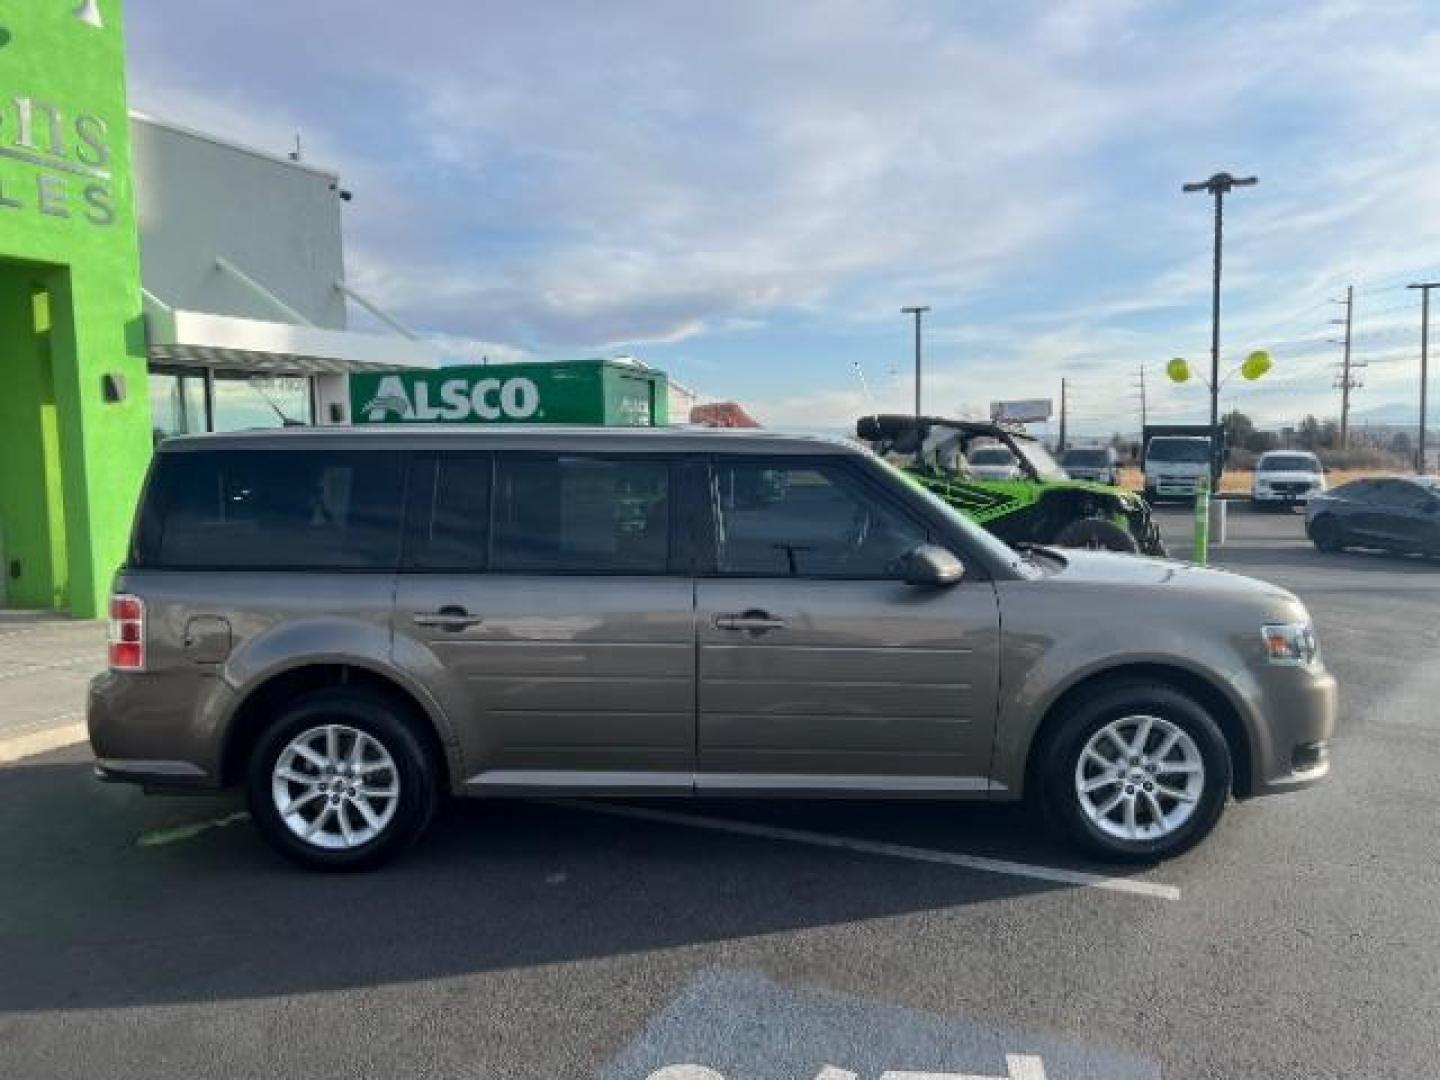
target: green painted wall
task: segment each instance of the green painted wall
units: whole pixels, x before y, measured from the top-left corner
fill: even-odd
[[[62,485],[59,467],[58,427],[49,336],[50,326],[48,297],[40,283],[45,275],[31,272],[21,265],[0,265],[0,368],[4,369],[6,393],[0,395],[0,451],[4,456],[4,477],[0,484],[0,545],[3,549],[6,603],[14,607],[68,607],[67,574]],[[12,566],[20,571],[15,577],[9,573]]]
[[[7,561],[20,558],[20,577],[7,579],[7,604],[66,606],[82,617],[98,614],[125,547],[136,496],[150,453],[148,397],[126,101],[120,0],[25,0],[0,7],[0,306],[0,373],[8,400],[0,412],[0,521]],[[123,377],[127,397],[117,404],[103,400],[102,375]]]

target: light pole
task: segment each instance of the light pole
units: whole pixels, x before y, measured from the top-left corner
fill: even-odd
[[[1418,446],[1417,453],[1417,472],[1423,475],[1426,470],[1426,446],[1428,363],[1429,295],[1431,289],[1440,288],[1440,282],[1409,284],[1407,288],[1420,290],[1422,297],[1421,357]]]
[[[1220,452],[1219,441],[1214,435],[1219,423],[1219,406],[1218,397],[1220,376],[1219,369],[1220,301],[1223,231],[1223,196],[1235,187],[1256,185],[1258,177],[1238,178],[1226,172],[1219,172],[1205,181],[1184,184],[1181,189],[1187,193],[1205,191],[1214,197],[1214,239],[1212,305],[1212,339],[1211,352],[1212,366],[1210,414],[1210,426],[1212,433],[1212,475],[1215,471]]]
[[[931,309],[927,306],[909,306],[901,308],[901,314],[914,316],[915,383],[914,388],[915,401],[914,412],[917,423],[922,415],[921,378],[922,353],[921,348],[921,328],[923,315]]]

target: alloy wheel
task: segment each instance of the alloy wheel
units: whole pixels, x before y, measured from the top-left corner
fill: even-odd
[[[307,729],[293,738],[277,756],[271,778],[271,795],[281,820],[293,834],[307,844],[328,850],[348,850],[365,845],[383,833],[394,817],[399,806],[400,780],[395,760],[380,741],[363,731],[346,725],[328,724]]]
[[[1151,715],[1129,715],[1107,723],[1093,734],[1082,749],[1074,771],[1075,792],[1083,812],[1092,825],[1110,837],[1124,841],[1154,841],[1174,834],[1194,815],[1205,787],[1205,765],[1196,741],[1179,726],[1166,719]]]

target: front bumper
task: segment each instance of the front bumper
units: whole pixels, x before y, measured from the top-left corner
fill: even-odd
[[[1199,482],[1197,478],[1177,479],[1162,479],[1151,483],[1147,482],[1145,489],[1147,495],[1153,498],[1182,498],[1193,499],[1197,493]]]
[[[1338,688],[1334,676],[1322,669],[1277,666],[1266,670],[1262,680],[1264,695],[1260,726],[1252,735],[1251,783],[1246,794],[1257,796],[1283,793],[1308,787],[1325,778],[1330,770],[1330,745],[1338,713]]]
[[[1305,505],[1313,495],[1323,494],[1320,492],[1313,492],[1308,490],[1297,491],[1252,490],[1252,501],[1258,503],[1267,503],[1291,505]]]

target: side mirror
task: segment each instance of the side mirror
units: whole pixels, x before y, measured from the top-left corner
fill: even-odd
[[[905,582],[918,587],[944,587],[956,584],[964,576],[964,565],[949,549],[928,543],[919,545],[907,555],[905,566]]]

